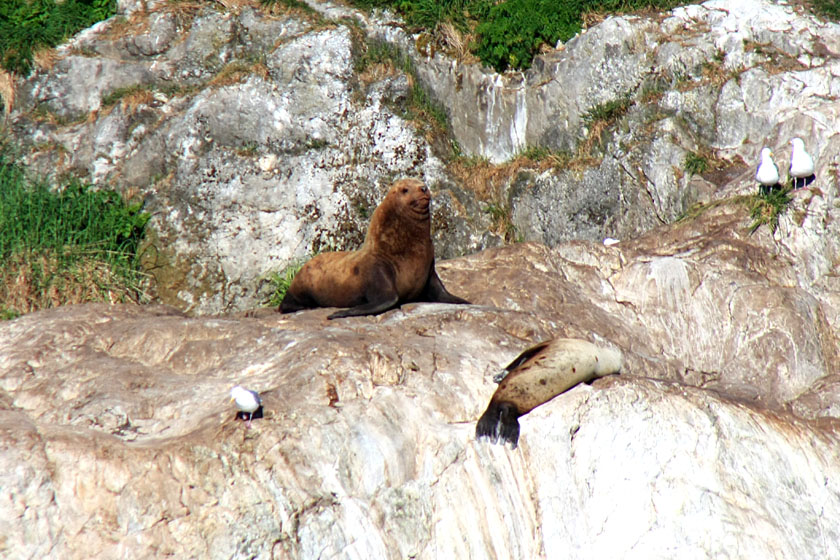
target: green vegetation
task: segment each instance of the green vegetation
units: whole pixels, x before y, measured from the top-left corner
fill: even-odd
[[[513,224],[512,219],[511,210],[509,206],[503,206],[495,203],[491,203],[485,208],[485,212],[489,214],[493,223],[494,229],[499,233],[504,236],[505,242],[510,243],[519,242],[523,242],[523,237],[520,233],[518,228]]]
[[[836,0],[809,0],[810,7],[813,12],[824,17],[835,20],[840,20],[840,1]]]
[[[65,0],[58,2],[54,0],[1,0],[0,5],[0,65],[6,70],[26,75],[31,71],[35,52],[40,49],[54,47],[70,36],[114,14],[116,10],[116,0]]]
[[[301,10],[310,13],[316,13],[316,11],[307,4],[301,0],[260,0],[260,2],[263,6],[270,7],[277,5],[282,5],[288,8]]]
[[[684,169],[691,176],[704,173],[709,169],[709,160],[703,155],[696,152],[688,152],[684,159]]]
[[[565,41],[571,38],[580,30],[581,20],[582,2],[560,2],[556,0],[508,0],[490,7],[483,20],[476,28],[478,40],[474,53],[483,61],[501,72],[509,68],[525,69],[529,67],[533,58],[544,43],[552,47],[560,40]]]
[[[448,117],[444,107],[431,98],[421,86],[417,77],[413,61],[396,47],[391,44],[378,41],[372,41],[364,45],[364,50],[357,58],[354,66],[357,73],[361,75],[370,68],[379,65],[390,66],[406,74],[409,78],[410,87],[406,112],[403,116],[409,120],[413,120],[419,123],[431,123],[436,125],[445,132],[449,131]]]
[[[500,71],[508,69],[525,69],[530,67],[533,57],[545,46],[552,47],[559,41],[566,41],[581,30],[585,14],[595,12],[627,12],[646,9],[666,10],[689,2],[682,0],[507,0],[499,2],[492,0],[350,0],[361,8],[389,8],[398,12],[414,29],[424,29],[434,33],[439,32],[445,24],[468,36],[472,52],[485,63]]]
[[[268,307],[279,307],[287,291],[291,284],[294,277],[308,259],[301,259],[293,262],[280,272],[271,272],[268,279],[274,289],[271,295],[265,305]]]
[[[778,226],[779,217],[784,213],[792,199],[790,195],[791,188],[787,187],[769,189],[765,192],[761,192],[753,197],[750,204],[750,212],[753,222],[750,227],[750,233],[754,232],[762,225],[767,225],[771,228],[771,232],[774,232]]]
[[[63,180],[57,189],[52,189],[48,182],[29,177],[8,144],[0,144],[0,315],[8,317],[46,307],[89,301],[140,301],[143,297],[142,287],[144,278],[138,267],[137,250],[149,215],[141,211],[142,203],[127,203],[117,192],[106,190],[97,191],[75,179]]]
[[[582,117],[583,121],[590,125],[601,121],[609,124],[625,114],[629,108],[632,102],[629,96],[623,96],[623,97],[600,104],[587,111]]]

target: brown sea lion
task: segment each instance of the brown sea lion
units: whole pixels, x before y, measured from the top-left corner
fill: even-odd
[[[466,304],[470,302],[448,293],[436,273],[434,265],[434,251],[430,234],[430,192],[423,182],[415,179],[397,180],[372,215],[364,243],[359,250],[322,253],[309,260],[295,276],[280,306],[280,311],[286,313],[314,307],[336,307],[349,308],[330,314],[328,319],[378,314],[408,302],[436,302]]]
[[[500,440],[511,443],[513,450],[517,445],[520,428],[517,418],[582,382],[589,382],[599,377],[620,372],[623,357],[618,350],[598,346],[585,340],[565,338],[558,338],[541,343],[524,351],[504,369],[501,375],[500,383],[484,413],[476,424],[476,438],[490,438],[494,444]]]

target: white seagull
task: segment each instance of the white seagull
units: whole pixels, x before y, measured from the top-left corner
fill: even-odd
[[[758,167],[756,175],[756,180],[762,185],[761,189],[764,191],[769,190],[769,188],[778,184],[780,178],[778,169],[772,158],[772,151],[766,147],[761,150],[761,161]]]
[[[261,400],[259,394],[256,392],[237,385],[230,390],[231,401],[235,401],[236,406],[238,410],[249,413],[248,414],[247,428],[251,428],[251,420],[254,412],[255,412],[261,407]]]
[[[799,179],[806,179],[814,174],[814,162],[812,158],[807,152],[805,148],[804,141],[800,138],[796,137],[791,140],[792,148],[793,146],[790,167],[790,175],[794,180],[794,188],[797,188]]]

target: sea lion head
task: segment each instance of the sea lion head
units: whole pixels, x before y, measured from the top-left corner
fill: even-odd
[[[405,213],[421,220],[429,219],[430,213],[430,209],[431,195],[427,186],[422,181],[413,178],[399,179],[394,183],[385,198],[391,206],[401,210]]]

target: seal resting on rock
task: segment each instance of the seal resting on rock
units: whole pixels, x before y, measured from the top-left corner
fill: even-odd
[[[434,251],[430,234],[430,192],[423,182],[415,179],[402,179],[395,182],[372,215],[364,243],[360,250],[322,253],[309,260],[295,276],[278,310],[285,313],[316,307],[334,307],[349,308],[330,314],[327,319],[378,314],[408,302],[435,302],[465,304],[469,302],[448,292],[436,273],[434,265]]]
[[[623,357],[618,350],[599,346],[584,340],[565,338],[559,338],[541,343],[524,351],[506,367],[502,373],[493,379],[500,383],[486,410],[476,424],[476,438],[489,438],[494,444],[500,440],[511,443],[513,450],[517,446],[520,428],[517,418],[582,382],[589,382],[599,377],[620,372]]]

